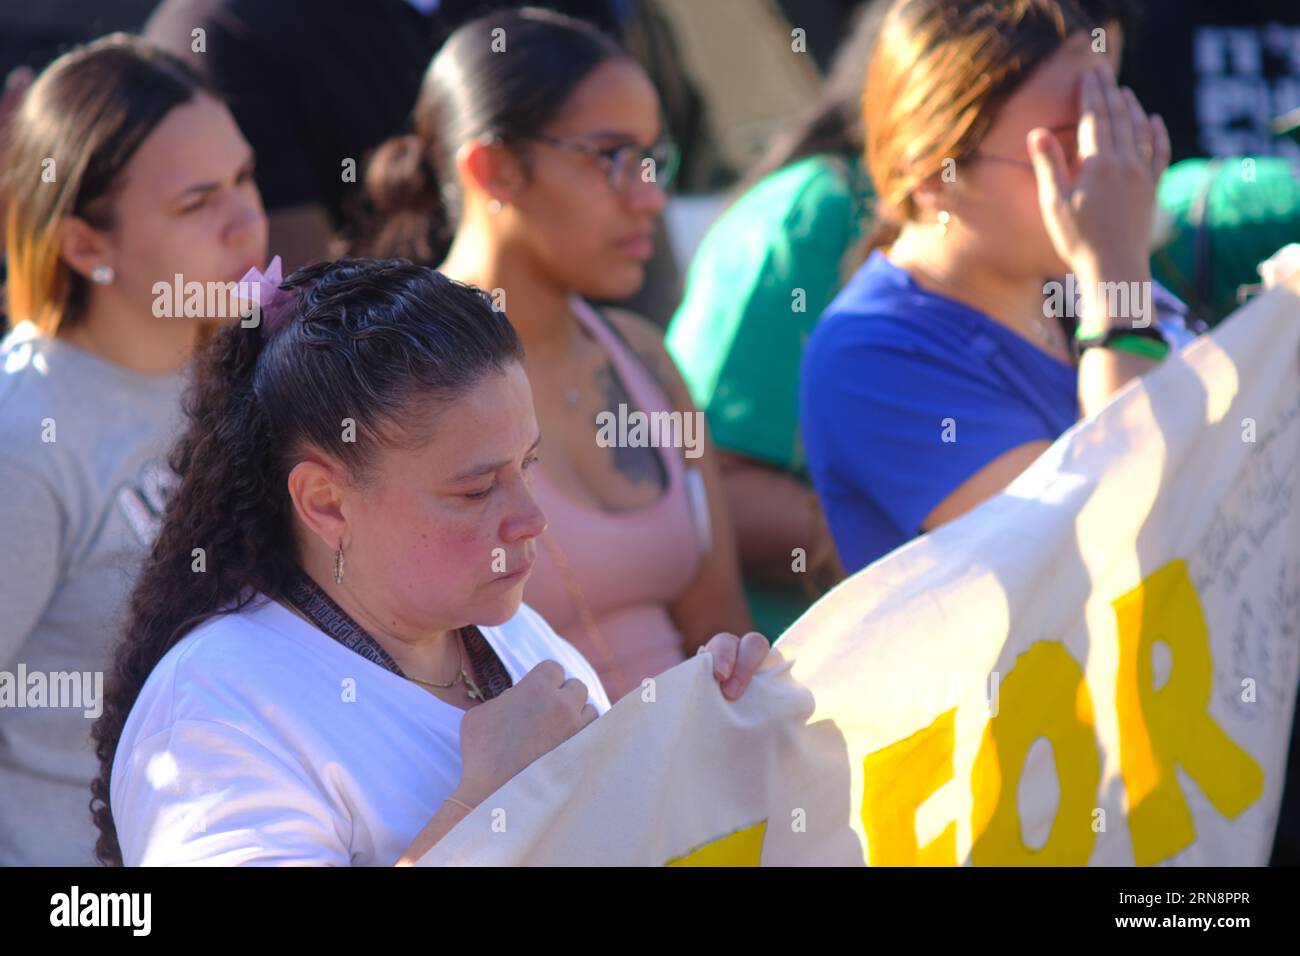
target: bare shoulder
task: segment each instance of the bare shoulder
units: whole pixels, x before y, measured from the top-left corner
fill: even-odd
[[[606,307],[602,310],[615,328],[624,338],[678,408],[693,407],[686,384],[664,344],[664,331],[653,322],[633,312],[621,308]]]
[[[663,343],[664,331],[648,319],[634,312],[625,309],[607,306],[601,309],[615,327],[630,344],[639,351],[646,350],[655,350],[667,356]]]

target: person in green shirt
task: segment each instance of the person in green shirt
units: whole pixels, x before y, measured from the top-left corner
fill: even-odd
[[[1152,276],[1194,309],[1211,327],[1241,306],[1249,294],[1263,290],[1258,265],[1290,242],[1300,241],[1300,162],[1281,156],[1191,158],[1172,165],[1161,180],[1157,194],[1159,234],[1151,259]]]
[[[712,436],[723,457],[724,482],[735,521],[748,602],[758,630],[774,640],[823,592],[843,574],[810,481],[798,432],[799,367],[805,343],[820,315],[858,263],[854,257],[866,230],[870,183],[859,159],[863,151],[860,100],[880,4],[872,4],[860,15],[856,27],[838,53],[821,97],[737,189],[738,197],[708,231],[688,271],[684,298],[669,324],[666,342],[699,407],[705,411]]]

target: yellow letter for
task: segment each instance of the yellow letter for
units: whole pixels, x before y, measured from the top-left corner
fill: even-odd
[[[918,849],[915,822],[916,809],[953,775],[953,761],[955,708],[941,715],[927,727],[883,749],[868,755],[864,760],[864,783],[861,813],[868,844],[868,863],[873,866],[956,866],[956,824],[951,823],[929,844]]]
[[[1121,767],[1128,799],[1128,820],[1136,863],[1150,866],[1174,855],[1196,840],[1193,820],[1178,784],[1176,766],[1181,764],[1219,811],[1232,819],[1262,796],[1264,779],[1258,763],[1228,737],[1208,713],[1213,674],[1209,637],[1197,594],[1184,561],[1175,560],[1146,578],[1141,585],[1114,601],[1120,648],[1116,700],[1121,736]],[[1156,690],[1151,648],[1157,640],[1167,645],[1172,657],[1171,671],[1163,686]]]
[[[1100,759],[1096,742],[1091,701],[1082,670],[1060,643],[1043,641],[1035,644],[1019,658],[1001,686],[999,714],[988,722],[972,772],[974,842],[971,851],[971,863],[982,866],[1029,865],[1086,865],[1097,834],[1092,824],[1100,773]],[[1037,851],[1023,844],[1017,800],[1017,786],[1031,745],[1040,737],[1046,737],[1052,745],[1060,792],[1059,803],[1047,842]]]

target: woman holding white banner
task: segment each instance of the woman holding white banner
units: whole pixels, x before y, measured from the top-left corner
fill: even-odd
[[[807,348],[803,373],[803,426],[811,470],[847,570],[857,570],[920,533],[950,521],[1001,490],[1073,423],[1098,409],[1129,380],[1153,367],[1169,349],[1181,304],[1152,283],[1148,259],[1156,183],[1169,161],[1169,139],[1159,117],[1149,119],[1132,93],[1115,85],[1120,40],[1107,3],[1050,0],[994,5],[973,0],[898,0],[886,17],[868,76],[864,105],[868,163],[881,199],[873,253],[824,315]]]
[[[384,865],[417,860],[473,808],[526,766],[576,733],[610,706],[589,662],[521,601],[546,521],[531,491],[540,437],[519,338],[486,293],[405,261],[354,260],[313,265],[279,283],[278,261],[264,278],[260,328],[225,328],[200,355],[187,405],[190,426],[171,457],[180,482],[132,598],[130,616],[95,735],[102,770],[93,788],[99,857],[107,863]],[[738,698],[769,649],[761,635],[717,634],[707,644],[724,697]]]

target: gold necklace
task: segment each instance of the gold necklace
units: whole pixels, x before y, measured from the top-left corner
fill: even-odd
[[[459,642],[457,642],[457,649],[460,662],[460,669],[456,678],[447,683],[437,683],[419,678],[403,673],[407,679],[425,686],[442,689],[448,689],[463,681],[467,688],[467,693],[470,698],[479,701],[487,700],[482,691],[468,674],[465,668],[463,651]],[[279,602],[286,608],[313,627],[317,626],[311,619],[290,602]]]
[[[460,665],[459,673],[451,682],[441,683],[426,680],[407,674],[408,679],[425,686],[433,688],[448,689],[462,682],[466,685],[468,695],[471,699],[482,701],[486,699],[483,693],[467,672],[464,662],[464,653],[458,640],[456,644]]]

